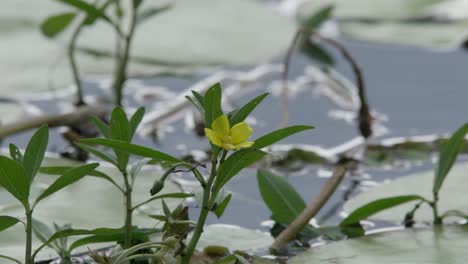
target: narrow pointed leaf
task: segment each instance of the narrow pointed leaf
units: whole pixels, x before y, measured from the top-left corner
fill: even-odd
[[[232,198],[232,194],[228,194],[221,203],[217,205],[214,211],[215,215],[219,218],[223,215],[225,210],[227,206],[231,200]]]
[[[20,220],[14,217],[8,216],[0,216],[0,232],[1,232],[15,225],[20,222]]]
[[[203,101],[204,101],[205,117],[205,123],[207,128],[211,128],[212,123],[215,119],[223,114],[221,106],[222,95],[222,91],[220,83],[215,83],[210,89],[209,88],[205,94]]]
[[[112,139],[119,140],[129,143],[131,142],[132,136],[130,124],[126,114],[124,110],[120,107],[116,107],[113,111],[111,117],[109,128],[110,128],[110,136]],[[122,152],[119,150],[113,149],[117,157],[119,167],[121,170],[125,170],[127,166],[129,158],[128,153]]]
[[[93,163],[89,164],[74,168],[66,172],[53,183],[36,199],[36,203],[58,191],[72,184],[92,172],[95,168],[99,166],[99,163]]]
[[[425,199],[418,195],[407,195],[405,196],[398,196],[381,199],[373,201],[367,204],[360,207],[354,211],[339,224],[343,227],[348,226],[357,225],[362,220],[364,220],[373,215],[379,212],[402,204],[415,201],[420,201]]]
[[[130,139],[133,138],[134,135],[136,131],[144,116],[145,112],[145,108],[143,107],[141,107],[134,113],[130,120]]]
[[[290,224],[306,207],[306,203],[292,185],[291,185],[282,177],[265,170],[259,170],[257,173],[258,186],[262,197],[265,203],[272,213],[272,219],[283,224]]]
[[[17,162],[9,158],[0,155],[0,186],[7,190],[11,194],[24,205],[26,205],[28,201],[29,196],[30,184],[30,180],[29,176],[24,168]]]
[[[317,11],[308,17],[302,20],[301,22],[302,26],[310,30],[314,30],[318,28],[324,22],[330,18],[334,8],[333,6],[327,6]]]
[[[48,143],[49,131],[47,126],[43,126],[37,130],[31,138],[25,151],[23,161],[23,165],[26,171],[30,177],[30,182],[32,182],[34,178],[37,173],[37,171],[40,167],[44,157]]]
[[[315,127],[302,125],[298,125],[296,126],[292,126],[277,130],[261,137],[255,140],[253,147],[258,148],[263,148],[275,143],[285,138],[297,133],[307,130],[313,129]]]
[[[444,145],[440,154],[439,160],[434,180],[433,189],[433,193],[438,193],[447,175],[451,169],[464,145],[464,139],[468,131],[468,123],[467,123],[456,131],[451,137],[448,142]]]
[[[258,105],[264,100],[267,95],[268,97],[268,93],[265,93],[255,98],[233,113],[231,117],[229,118],[231,127],[245,120]]]
[[[223,186],[243,169],[251,165],[261,159],[268,154],[258,149],[252,148],[248,148],[246,149],[242,149],[229,156],[225,161],[219,168],[218,176],[215,187],[216,190],[220,190]]]
[[[105,123],[99,118],[93,116],[92,119],[93,122],[97,128],[101,133],[104,137],[109,138],[110,138],[109,126]]]
[[[118,166],[116,158],[104,152],[90,146],[84,144],[78,143],[73,143],[75,144],[81,148],[87,151],[101,159],[115,165],[116,166]]]
[[[161,152],[145,147],[125,142],[118,140],[99,138],[94,138],[92,139],[84,139],[79,142],[86,144],[94,144],[113,148],[125,152],[135,155],[150,158],[157,161],[178,162],[182,161],[172,156],[165,153]]]
[[[112,23],[112,22],[106,15],[103,11],[90,4],[85,1],[81,0],[55,0],[74,7],[86,12],[90,17],[95,18],[101,18],[108,22]]]

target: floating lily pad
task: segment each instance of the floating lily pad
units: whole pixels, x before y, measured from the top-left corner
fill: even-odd
[[[237,250],[253,252],[254,251],[268,248],[273,242],[273,238],[267,233],[257,230],[253,230],[231,225],[218,224],[205,227],[205,229],[197,246],[201,250],[208,246],[224,246],[232,251]]]
[[[392,232],[382,233],[349,240],[331,243],[330,244],[310,249],[291,259],[288,263],[292,264],[319,263],[361,264],[374,263],[386,264],[395,263],[444,263],[459,264],[466,263],[466,246],[468,243],[468,226],[460,226],[458,227],[440,227],[432,229],[408,230]]]
[[[468,21],[468,0],[450,0],[446,1],[436,0],[398,0],[394,1],[376,0],[330,0],[328,1],[310,1],[299,11],[300,15],[310,14],[313,10],[317,10],[325,4],[333,3],[336,7],[334,15],[338,20],[341,32],[350,37],[362,40],[383,43],[400,44],[442,49],[458,48],[468,37],[467,25]]]
[[[130,66],[130,74],[154,74],[162,71],[166,62],[189,64],[191,68],[198,65],[215,64],[250,64],[268,60],[287,47],[295,27],[293,21],[276,13],[274,9],[256,1],[246,0],[233,1],[227,0],[182,0],[176,2],[171,9],[143,22],[137,31],[132,53],[133,61]],[[0,69],[2,76],[0,83],[0,96],[13,96],[24,93],[62,89],[71,84],[70,72],[63,44],[67,42],[65,33],[59,41],[49,40],[42,36],[39,29],[40,22],[48,16],[70,9],[51,0],[3,0],[0,21],[7,20],[10,26],[4,28],[0,26],[0,58],[3,63]],[[91,28],[86,28],[79,40],[80,47],[93,49],[94,54],[101,52],[103,56],[97,57],[88,53],[78,56],[79,66],[84,75],[96,74],[109,75],[113,70],[115,65],[108,55],[113,53],[115,37],[113,30],[109,25],[100,22]]]
[[[345,204],[345,211],[349,213],[361,206],[375,200],[393,196],[418,194],[428,199],[432,199],[432,186],[434,178],[434,171],[429,172],[419,173],[400,178],[389,183],[383,184],[358,195]],[[439,213],[454,209],[460,210],[464,212],[468,212],[468,203],[466,203],[466,187],[468,164],[461,164],[454,167],[447,177],[440,192]],[[414,203],[410,203],[387,210],[383,211],[375,215],[373,219],[392,221],[399,223],[404,219],[405,214],[414,207]],[[424,205],[415,213],[415,221],[433,221],[433,216],[432,211],[428,206]]]
[[[118,228],[123,226],[123,199],[120,192],[111,184],[101,179],[89,176],[82,179],[76,183],[58,192],[40,203],[34,212],[34,217],[47,224],[54,222],[60,224],[71,223],[73,228],[80,228],[89,229],[101,227]],[[22,225],[18,225],[1,233],[0,238],[0,246],[2,254],[22,259],[24,252],[24,229]],[[133,202],[137,204],[150,198],[149,190],[155,181],[162,173],[154,171],[143,171],[137,178],[134,189]],[[162,208],[160,201],[154,201],[140,210],[135,212],[134,219],[134,224],[143,227],[154,227],[157,222],[153,219],[145,216],[145,214],[161,214]],[[0,193],[0,214],[18,217],[24,217],[22,207],[7,193],[1,188]],[[58,176],[44,175],[38,175],[32,193],[37,194],[54,180]],[[60,159],[47,159],[45,166],[69,166],[77,163]],[[101,167],[97,168],[109,175],[116,181],[120,183],[121,179],[119,172],[112,168]],[[163,192],[180,192],[179,187],[167,180]],[[56,256],[53,251],[46,249],[39,255],[39,259],[43,259]],[[169,206],[174,207],[180,203],[181,199],[165,199]],[[38,241],[34,240],[34,247],[38,247]]]

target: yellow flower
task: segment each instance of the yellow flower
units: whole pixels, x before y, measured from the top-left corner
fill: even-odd
[[[212,124],[212,129],[205,128],[205,133],[210,142],[215,145],[227,150],[238,150],[238,149],[251,147],[255,143],[252,141],[247,141],[252,134],[253,130],[245,121],[239,123],[235,125],[231,128],[228,119],[226,115],[222,115],[215,120]]]

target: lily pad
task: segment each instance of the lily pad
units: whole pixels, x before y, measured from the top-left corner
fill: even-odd
[[[400,178],[388,183],[383,184],[358,195],[345,204],[344,208],[346,212],[351,212],[363,205],[378,199],[394,196],[415,194],[420,195],[428,199],[432,199],[432,186],[434,179],[434,171],[415,174]],[[460,164],[453,167],[452,171],[448,175],[440,192],[439,211],[441,214],[446,211],[454,209],[468,212],[468,205],[466,202],[466,187],[468,164]],[[375,215],[372,219],[400,222],[404,219],[405,214],[413,208],[416,203],[409,203],[387,210],[383,211]],[[432,210],[428,206],[424,205],[415,213],[415,221],[432,221],[433,217]]]
[[[273,9],[257,1],[245,0],[233,1],[223,0],[176,1],[171,9],[143,22],[137,30],[133,47],[130,75],[156,74],[171,67],[188,65],[192,68],[209,64],[251,64],[269,60],[287,47],[295,28],[293,21],[276,13]],[[39,23],[47,17],[58,12],[68,10],[66,6],[55,3],[49,0],[3,0],[0,21],[7,20],[10,26],[3,30],[0,26],[0,58],[3,62],[0,71],[2,75],[0,86],[0,96],[14,96],[21,94],[42,91],[51,91],[65,88],[72,83],[64,46],[67,33],[58,42],[47,39],[40,34]],[[79,47],[93,50],[93,54],[83,53],[78,56],[79,67],[85,76],[94,75],[109,75],[114,69],[113,60],[108,56],[113,54],[115,35],[112,28],[103,22],[98,22],[91,28],[86,28],[80,38]]]
[[[468,226],[460,226],[458,227],[439,227],[432,229],[406,230],[402,231],[381,233],[344,241],[336,242],[326,245],[310,249],[291,259],[288,263],[292,264],[319,263],[361,264],[374,263],[388,264],[393,263],[444,263],[459,264],[466,263],[466,246],[468,243]]]
[[[299,12],[300,16],[311,13],[325,4],[335,4],[336,8],[334,14],[339,24],[341,32],[345,35],[356,39],[374,42],[396,44],[401,44],[440,49],[450,49],[458,47],[468,39],[467,25],[468,21],[468,1],[464,0],[398,0],[394,1],[376,0],[330,0],[328,1],[309,1]]]
[[[47,224],[57,223],[62,224],[71,223],[73,228],[91,229],[100,227],[117,228],[123,226],[123,199],[120,192],[111,184],[99,178],[89,176],[47,198],[38,205],[34,213],[34,217]],[[22,259],[24,252],[24,229],[22,225],[18,225],[1,233],[0,238],[0,246],[3,254]],[[150,171],[146,170],[138,175],[135,183],[133,199],[134,205],[150,198],[149,190],[154,182],[161,174],[157,171]],[[154,201],[134,213],[134,224],[143,227],[155,227],[156,222],[145,214],[160,214],[162,210],[161,201]],[[25,217],[21,207],[3,188],[0,192],[0,214],[18,217]],[[38,193],[58,176],[44,175],[38,175],[33,190],[33,195]],[[69,166],[77,163],[65,160],[48,158],[44,166]],[[107,168],[102,166],[97,169],[106,173],[119,183],[121,179],[119,172],[112,168]],[[180,192],[179,187],[167,180],[163,192]],[[38,255],[40,260],[56,256],[52,251],[45,249]],[[181,199],[165,199],[169,206],[174,207],[180,203]],[[38,241],[34,240],[34,247],[38,247]]]
[[[224,246],[232,251],[237,250],[253,252],[254,251],[268,248],[273,242],[273,238],[267,233],[257,230],[253,230],[231,225],[217,224],[207,226],[204,231],[197,246],[201,250],[208,246]]]

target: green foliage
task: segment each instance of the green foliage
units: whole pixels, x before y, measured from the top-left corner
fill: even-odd
[[[217,83],[208,89],[203,98],[203,102],[205,117],[205,123],[207,128],[211,128],[211,125],[215,119],[223,114],[223,112],[221,106],[222,92],[220,83]]]
[[[110,23],[112,23],[111,19],[101,10],[90,4],[85,1],[79,0],[55,0],[63,3],[76,8],[87,13],[89,18],[89,19],[93,19],[100,18]]]
[[[364,220],[373,215],[381,211],[386,210],[399,205],[410,202],[419,201],[424,201],[425,199],[418,195],[407,195],[405,196],[398,196],[386,198],[381,199],[373,201],[367,204],[362,206],[350,213],[348,217],[341,221],[340,226],[344,227],[349,226],[359,225],[360,220]]]
[[[0,232],[1,232],[15,225],[20,222],[20,220],[14,217],[8,216],[0,216]]]
[[[259,170],[257,173],[258,186],[262,197],[265,203],[272,213],[272,219],[283,224],[290,224],[306,207],[306,203],[292,185],[291,185],[282,177],[265,170]]]
[[[250,166],[267,155],[268,154],[258,149],[252,148],[248,148],[246,149],[242,149],[234,153],[226,159],[224,163],[219,166],[219,171],[217,179],[213,189],[219,190],[236,175],[245,168]]]
[[[245,120],[251,113],[268,95],[268,93],[265,93],[255,98],[240,108],[235,110],[229,114],[228,114],[231,127]]]
[[[330,5],[322,8],[317,11],[309,16],[302,19],[301,24],[303,27],[309,30],[314,30],[318,28],[323,23],[331,17],[334,7]]]
[[[434,194],[437,195],[447,175],[451,169],[455,161],[463,147],[465,141],[464,139],[468,131],[468,124],[465,124],[454,133],[449,140],[442,149],[440,155],[435,175],[433,189]]]
[[[47,126],[43,126],[34,133],[29,142],[23,156],[16,146],[12,144],[10,146],[10,152],[13,159],[4,156],[0,156],[0,186],[4,188],[23,205],[25,211],[26,217],[24,224],[26,228],[25,264],[32,264],[34,261],[35,254],[31,255],[32,251],[32,228],[33,224],[32,215],[35,207],[41,200],[74,183],[94,170],[99,164],[95,163],[69,169],[60,176],[38,196],[31,205],[30,198],[31,186],[44,158],[48,142],[49,135]],[[0,216],[0,231],[5,230],[20,221],[18,219],[5,216]]]
[[[315,127],[310,126],[299,125],[295,126],[292,126],[280,129],[263,136],[255,140],[255,144],[252,146],[255,148],[263,148],[273,144],[285,138],[297,133],[307,130],[313,129]]]
[[[66,29],[68,28],[68,27],[76,17],[76,13],[72,12],[66,12],[68,13],[64,13],[48,17],[41,25],[41,30],[42,32],[46,37],[53,38],[57,36]]]

